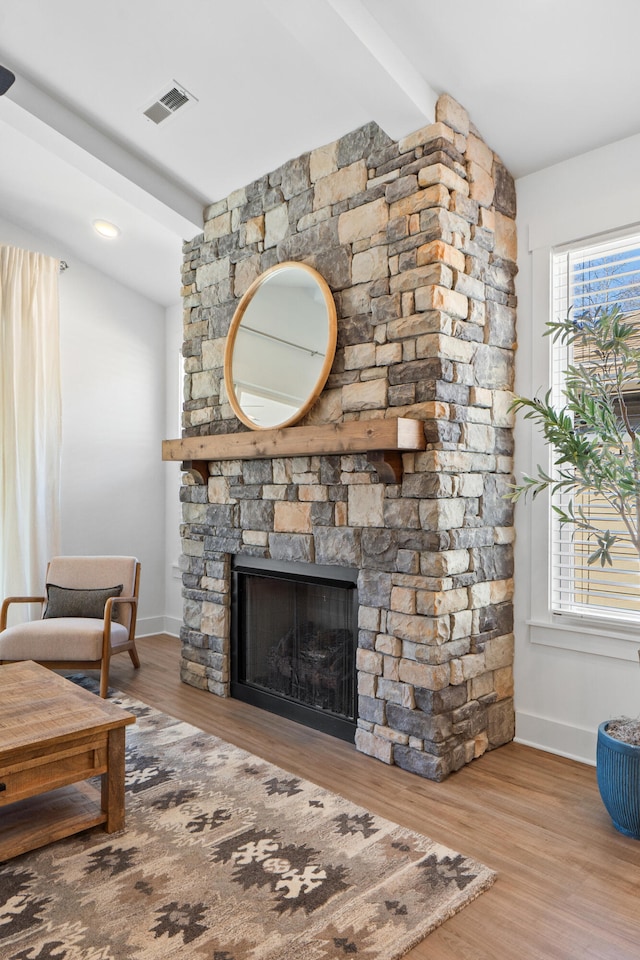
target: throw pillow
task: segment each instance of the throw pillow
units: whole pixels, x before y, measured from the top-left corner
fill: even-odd
[[[80,589],[63,587],[55,584],[47,584],[47,603],[43,618],[78,617],[85,617],[103,619],[105,606],[107,599],[118,596],[122,593],[123,585],[106,588],[84,588]],[[117,610],[119,606],[114,604],[112,620],[118,619]]]

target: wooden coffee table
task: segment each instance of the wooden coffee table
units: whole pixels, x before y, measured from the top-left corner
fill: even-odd
[[[124,786],[125,726],[135,722],[134,716],[32,661],[0,665],[0,862],[101,823],[109,834],[124,827]],[[83,781],[101,775],[101,790]]]

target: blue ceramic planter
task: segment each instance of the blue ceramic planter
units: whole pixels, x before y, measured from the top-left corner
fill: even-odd
[[[640,839],[640,747],[622,742],[610,736],[606,731],[608,721],[599,725],[597,745],[597,780],[603,802],[617,830],[629,837]]]

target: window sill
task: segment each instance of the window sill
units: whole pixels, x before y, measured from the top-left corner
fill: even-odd
[[[640,648],[640,630],[635,634],[631,632],[616,631],[609,625],[599,628],[592,625],[564,624],[534,620],[528,620],[530,643],[578,652],[637,662]]]

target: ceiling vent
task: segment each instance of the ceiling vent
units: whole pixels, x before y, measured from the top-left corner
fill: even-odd
[[[15,80],[15,76],[12,71],[0,65],[0,96],[6,93],[6,92],[11,86]]]
[[[143,112],[145,117],[157,125],[165,121],[172,116],[179,110],[184,110],[188,105],[198,100],[178,83],[172,81],[163,91]]]

